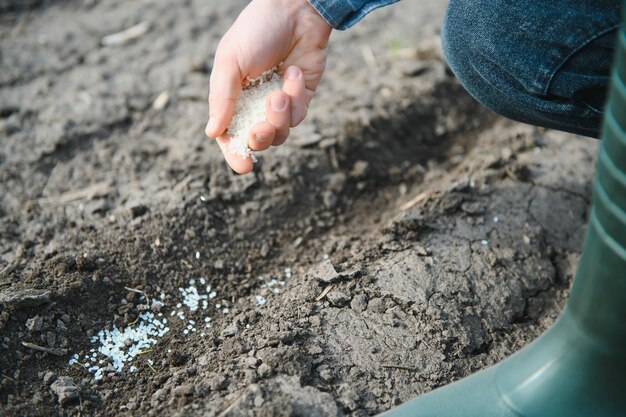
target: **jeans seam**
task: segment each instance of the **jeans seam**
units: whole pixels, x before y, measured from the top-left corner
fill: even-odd
[[[358,9],[351,0],[346,0],[348,4],[351,4],[349,5],[353,8],[352,9],[356,10]]]
[[[618,22],[605,29],[601,31],[596,33],[588,38],[578,46],[572,49],[565,57],[558,61],[557,61],[555,65],[546,72],[546,77],[542,80],[538,82],[539,85],[544,84],[545,86],[542,92],[543,95],[547,95],[549,91],[554,79],[556,75],[559,71],[567,62],[572,56],[581,50],[593,41],[598,38],[620,27],[620,23]]]
[[[599,115],[603,115],[603,111],[588,103],[584,101],[581,101],[582,104],[587,107],[587,109]]]

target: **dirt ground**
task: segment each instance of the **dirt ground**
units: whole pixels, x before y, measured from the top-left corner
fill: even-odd
[[[403,2],[373,14],[352,30],[334,34],[328,70],[306,121],[285,145],[262,154],[253,175],[237,176],[228,169],[216,145],[203,134],[212,57],[218,40],[246,1],[89,0],[49,1],[0,1],[0,415],[368,416],[382,412],[415,396],[494,364],[529,343],[552,323],[564,305],[580,251],[587,213],[597,141],[505,121],[477,104],[461,88],[442,60],[437,34],[446,5],[444,1]],[[143,311],[151,308],[169,318],[170,331],[117,372],[108,367],[98,381],[83,364],[100,329],[135,327]],[[186,311],[184,320],[170,315],[190,281],[204,279],[216,293],[207,310]],[[101,38],[143,22],[144,34],[126,43],[104,46]],[[188,332],[190,320],[202,323],[207,316],[212,326]]]

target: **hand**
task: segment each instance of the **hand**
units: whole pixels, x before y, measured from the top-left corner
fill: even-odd
[[[303,120],[325,68],[328,42],[332,28],[306,0],[253,0],[243,11],[219,43],[216,53],[210,83],[209,108],[210,118],[206,128],[207,136],[216,138],[226,160],[233,170],[243,175],[253,170],[252,158],[244,158],[228,151],[229,138],[225,133],[234,113],[234,105],[246,77],[255,78],[265,71],[281,64],[278,70],[284,81],[282,89],[269,95],[266,100],[266,121],[260,121],[250,130],[248,146],[253,150],[259,151],[284,143],[289,134],[289,128],[297,125]]]

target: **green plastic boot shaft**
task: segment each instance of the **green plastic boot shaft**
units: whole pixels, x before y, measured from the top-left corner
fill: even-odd
[[[605,112],[601,145],[598,154],[592,206],[582,254],[568,303],[557,322],[536,341],[499,364],[447,386],[431,391],[382,415],[388,417],[626,417],[626,34],[622,28],[618,34],[618,39],[609,97]],[[622,22],[626,21],[623,13]]]

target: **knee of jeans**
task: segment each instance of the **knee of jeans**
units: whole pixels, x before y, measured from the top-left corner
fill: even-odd
[[[477,101],[499,114],[518,121],[572,132],[589,136],[597,136],[601,115],[599,109],[604,97],[596,91],[602,91],[607,82],[599,77],[599,68],[609,68],[613,50],[601,42],[615,41],[615,35],[608,33],[597,41],[601,45],[590,44],[593,54],[582,56],[582,64],[571,61],[571,69],[567,63],[556,70],[550,65],[541,34],[534,40],[511,29],[511,22],[519,20],[520,9],[513,11],[495,7],[504,3],[499,0],[450,0],[448,8],[441,31],[442,47],[450,68],[462,85]],[[583,77],[585,87],[592,78],[595,88],[590,94],[594,95],[595,101],[591,102],[575,81]],[[586,52],[582,48],[579,53]]]
[[[470,8],[485,8],[490,0],[472,2],[451,0],[441,31],[442,48],[447,61],[450,68],[464,88],[479,102],[494,111],[507,117],[518,119],[519,106],[514,103],[525,97],[533,96],[533,92],[526,88],[523,84],[518,82],[507,72],[506,65],[497,53],[503,49],[497,47],[499,40],[493,37],[493,33],[482,30],[487,26],[501,24],[497,22],[478,22],[475,15]]]

